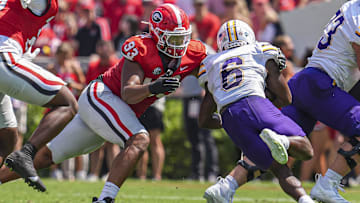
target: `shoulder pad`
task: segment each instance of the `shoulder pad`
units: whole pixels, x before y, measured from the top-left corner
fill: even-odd
[[[130,37],[130,38],[126,40],[122,46],[122,47],[121,51],[123,56],[127,59],[131,61],[138,61],[140,57],[146,55],[147,51],[147,46],[151,45],[148,41],[153,39],[149,38],[142,37],[142,35],[138,35],[136,36]]]
[[[195,40],[191,40],[188,46],[187,54],[198,56],[203,56],[201,57],[205,58],[207,54],[207,50],[205,46],[201,41]]]

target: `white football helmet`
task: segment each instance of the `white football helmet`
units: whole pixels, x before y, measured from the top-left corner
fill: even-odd
[[[218,49],[221,51],[249,44],[251,44],[255,43],[255,36],[253,31],[251,27],[246,23],[240,20],[230,20],[226,22],[225,22],[220,28],[217,34],[217,41]]]

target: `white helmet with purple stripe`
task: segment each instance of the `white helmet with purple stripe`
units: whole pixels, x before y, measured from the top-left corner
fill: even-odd
[[[253,31],[250,26],[246,23],[240,20],[230,20],[226,22],[225,22],[220,28],[217,34],[217,42],[218,48],[220,51],[227,50],[232,48],[255,43],[255,36]]]

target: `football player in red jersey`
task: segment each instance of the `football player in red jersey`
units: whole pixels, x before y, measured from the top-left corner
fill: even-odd
[[[107,181],[99,198],[94,198],[94,202],[112,202],[117,194],[119,189],[148,145],[150,136],[137,118],[157,99],[176,90],[179,86],[181,79],[190,74],[196,75],[201,62],[206,56],[205,46],[200,41],[190,40],[191,30],[188,18],[182,10],[171,4],[163,4],[154,10],[150,18],[150,34],[131,37],[124,43],[122,50],[124,57],[115,65],[97,79],[91,82],[79,98],[79,110],[72,121],[66,126],[62,132],[37,154],[34,162],[36,168],[42,168],[80,154],[88,153],[100,147],[107,140],[124,148],[114,161]],[[16,178],[16,174],[9,171],[1,171],[0,179],[3,183]]]
[[[6,156],[9,155],[5,161],[6,165],[18,173],[31,186],[41,191],[45,191],[46,189],[37,176],[32,160],[38,150],[58,134],[73,117],[77,110],[77,104],[76,100],[63,81],[46,70],[31,62],[31,60],[38,54],[39,48],[32,52],[32,48],[43,26],[53,19],[58,9],[58,5],[57,0],[2,0],[0,6],[0,55],[1,59],[0,66],[0,166],[2,165]],[[52,109],[43,118],[31,137],[21,150],[12,153],[17,139],[16,121],[10,101],[10,97]]]

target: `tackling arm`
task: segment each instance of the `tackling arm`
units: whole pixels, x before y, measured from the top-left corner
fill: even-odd
[[[273,102],[274,105],[279,108],[290,104],[292,99],[291,97],[291,93],[285,79],[281,73],[279,69],[278,64],[273,60],[268,60],[266,63],[266,68],[268,72],[268,75],[266,79],[267,87],[270,91],[276,95],[276,97]]]
[[[202,101],[202,103],[200,109],[198,120],[199,124],[199,127],[204,128],[213,129],[217,129],[222,128],[221,122],[221,118],[217,115],[219,114],[215,114],[217,104],[216,106],[216,104],[211,93],[210,93],[205,85],[206,94],[205,95]]]
[[[121,85],[121,94],[122,100],[129,104],[135,104],[140,102],[150,95],[150,91],[149,90],[148,85],[143,85],[144,73],[141,67],[138,63],[129,61],[130,60],[125,59],[122,70]]]

